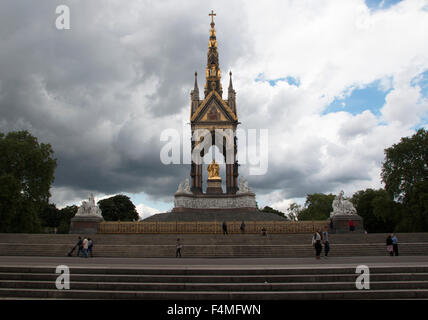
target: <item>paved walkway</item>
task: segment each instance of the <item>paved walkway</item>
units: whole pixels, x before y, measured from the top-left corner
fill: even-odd
[[[315,258],[204,258],[106,258],[97,257],[91,258],[67,257],[46,257],[0,256],[0,266],[36,266],[55,267],[61,264],[77,267],[83,267],[130,268],[162,268],[167,269],[171,268],[182,269],[190,268],[199,269],[209,269],[213,268],[232,269],[283,268],[315,268],[354,267],[358,265],[377,266],[428,266],[428,256],[400,256],[396,257],[384,256],[348,257],[337,257],[321,258],[318,262]]]

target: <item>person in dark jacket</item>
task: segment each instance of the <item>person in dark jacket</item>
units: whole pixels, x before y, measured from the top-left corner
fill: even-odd
[[[181,259],[182,255],[181,252],[182,248],[182,244],[179,238],[178,237],[176,244],[176,258],[180,257]]]
[[[398,239],[396,235],[394,234],[392,234],[392,238],[391,238],[393,246],[393,252],[395,256],[398,256],[399,255],[398,250]]]
[[[245,224],[243,220],[240,227],[241,233],[245,233]]]
[[[81,248],[80,250],[82,243],[82,239],[79,235],[78,240],[78,241],[69,252],[67,255],[70,257],[71,257],[73,253],[76,248],[79,248],[77,255],[78,257],[80,253]]]
[[[325,229],[326,230],[322,232],[322,242],[324,245],[325,258],[326,257],[327,257],[330,250],[330,247],[328,235],[328,228],[326,225]]]
[[[90,238],[88,238],[88,252],[91,258],[92,256],[93,258],[93,250],[92,252],[93,246],[93,240]]]
[[[227,230],[227,226],[226,221],[223,221],[222,227],[223,231],[223,234],[228,234]]]
[[[386,240],[387,251],[391,257],[392,255],[393,257],[393,243],[391,235],[388,235],[388,236]]]

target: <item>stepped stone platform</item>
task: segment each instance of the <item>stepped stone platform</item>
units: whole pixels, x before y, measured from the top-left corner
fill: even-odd
[[[143,220],[144,221],[181,222],[189,222],[198,221],[202,222],[219,221],[285,221],[287,220],[273,213],[268,213],[255,210],[249,210],[244,208],[231,210],[229,209],[190,209],[188,208],[181,211],[177,209],[177,211],[155,214]]]
[[[175,257],[175,247],[176,239],[180,238],[183,245],[182,253],[185,258],[265,258],[269,257],[292,258],[314,257],[314,250],[311,244],[311,234],[269,234],[265,236],[254,234],[234,234],[230,235],[214,234],[98,234],[89,236],[94,240],[94,257],[140,258],[160,258]],[[77,235],[29,234],[0,234],[0,256],[27,256],[64,257],[77,241]],[[329,257],[380,256],[387,256],[385,240],[388,234],[330,234],[330,250]],[[399,251],[401,256],[428,256],[428,233],[404,233],[397,234],[399,241]]]
[[[0,257],[0,299],[124,299],[165,300],[269,300],[346,299],[428,299],[428,257],[356,257],[322,259],[316,262],[314,258],[222,259],[147,259],[105,258],[82,259],[77,258],[13,257]],[[70,269],[70,290],[57,290],[55,284],[58,275],[55,271],[57,265],[68,265]],[[370,290],[357,290],[355,282],[358,276],[355,268],[360,265],[367,265],[370,271]]]

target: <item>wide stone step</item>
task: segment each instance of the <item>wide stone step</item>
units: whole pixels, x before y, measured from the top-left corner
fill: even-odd
[[[132,282],[128,283],[118,282],[85,282],[73,281],[71,286],[73,290],[79,290],[126,291],[264,291],[315,291],[356,290],[355,282],[328,282],[278,283],[146,283]],[[428,289],[428,281],[370,281],[370,290],[419,289]],[[56,289],[55,282],[51,281],[30,281],[0,280],[0,288],[33,289]]]
[[[172,268],[134,267],[130,268],[118,267],[107,267],[89,266],[73,266],[69,269],[72,275],[100,275],[104,276],[115,275],[125,275],[136,276],[140,275],[155,276],[246,276],[289,275],[313,275],[334,274],[355,275],[355,267],[316,267],[300,267],[296,268],[292,267],[256,268],[224,268],[203,268],[187,267],[170,269]],[[419,274],[428,273],[428,266],[423,265],[407,266],[374,266],[370,267],[370,274]],[[55,274],[55,268],[51,267],[37,266],[24,266],[4,265],[0,267],[0,274],[5,273],[22,274]]]
[[[128,283],[132,282],[147,283],[266,283],[287,283],[310,282],[355,282],[357,274],[334,274],[312,275],[211,275],[113,275],[91,274],[70,274],[70,282],[115,282]],[[370,281],[428,281],[428,273],[387,273],[383,274],[370,274]],[[0,273],[0,280],[38,281],[50,281],[54,283],[58,276],[57,274],[29,273]]]
[[[190,257],[309,257],[314,255],[314,248],[310,245],[259,245],[188,245],[183,248],[183,256]],[[175,245],[99,245],[94,248],[94,256],[105,257],[175,257]],[[70,251],[70,246],[58,244],[0,244],[0,255],[20,256],[64,256]],[[331,247],[330,255],[337,256],[381,255],[386,255],[386,246],[382,244],[364,244],[354,245],[332,244]],[[416,243],[410,244],[404,243],[399,246],[400,255],[428,255],[428,244],[420,243]]]
[[[254,234],[234,234],[225,236],[223,235],[201,234],[121,234],[117,235],[113,234],[97,234],[90,236],[96,245],[112,245],[117,244],[124,245],[153,244],[174,245],[177,238],[181,238],[185,245],[194,243],[218,245],[221,244],[251,244],[255,243],[272,244],[297,244],[310,243],[312,234],[271,234],[266,237]],[[77,239],[77,235],[29,234],[0,234],[0,243],[48,244],[52,243],[68,245],[70,247],[76,243]],[[387,234],[330,234],[331,243],[342,244],[376,243],[381,244],[385,244]],[[400,243],[404,243],[408,242],[415,243],[421,242],[428,243],[428,233],[399,233],[398,236]]]
[[[231,291],[223,292],[201,291],[121,291],[95,290],[60,290],[0,288],[0,297],[6,298],[15,297],[38,298],[71,299],[134,299],[157,300],[165,299],[170,300],[278,300],[291,299],[296,300],[301,299],[305,300],[312,299],[428,299],[428,289],[363,290],[359,290],[313,291],[272,291],[268,292],[262,291]]]

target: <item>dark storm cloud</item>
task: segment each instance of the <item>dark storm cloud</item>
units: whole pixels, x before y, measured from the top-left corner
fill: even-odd
[[[120,192],[143,192],[159,198],[170,197],[176,189],[178,182],[189,174],[189,165],[162,165],[159,156],[162,143],[158,140],[163,127],[179,127],[180,121],[168,119],[188,107],[193,81],[193,71],[203,74],[206,57],[209,23],[206,4],[190,3],[188,10],[167,2],[158,4],[141,2],[128,4],[100,1],[38,1],[7,1],[0,4],[0,32],[2,43],[0,54],[0,131],[28,130],[43,142],[51,143],[58,161],[54,187],[71,189],[70,194],[81,196],[88,190],[109,194]],[[69,5],[71,16],[71,30],[60,31],[55,28],[55,7],[61,4]],[[228,47],[221,44],[220,61],[226,65],[239,56],[233,53],[241,50],[239,43],[233,39],[227,39],[237,45]],[[203,77],[199,76],[199,85],[203,86]]]
[[[159,138],[163,128],[182,129],[180,114],[188,121],[189,94],[193,87],[193,73],[197,70],[201,99],[203,95],[209,24],[208,11],[217,10],[216,25],[224,94],[227,95],[228,72],[242,58],[253,54],[253,39],[248,30],[248,20],[241,9],[242,3],[189,1],[183,4],[176,1],[36,1],[7,1],[0,2],[0,132],[15,130],[28,130],[40,140],[53,146],[58,163],[54,186],[58,191],[58,201],[87,197],[88,192],[111,194],[122,192],[138,193],[143,192],[157,199],[171,199],[178,185],[189,173],[189,165],[163,165],[160,160],[160,151],[164,143]],[[364,167],[349,171],[351,164],[328,177],[316,178],[322,167],[319,157],[323,142],[311,137],[304,147],[297,146],[297,151],[284,153],[283,158],[271,155],[267,174],[262,176],[248,176],[248,167],[242,166],[241,173],[248,178],[251,187],[262,195],[279,189],[285,197],[304,197],[309,193],[336,189],[341,184],[364,178]],[[300,95],[292,95],[286,91],[261,105],[250,95],[246,96],[235,83],[238,97],[238,113],[240,120],[250,128],[269,128],[274,136],[281,137],[282,130],[289,130],[297,118],[303,111],[295,106],[301,99]],[[69,4],[71,15],[71,30],[58,31],[55,27],[55,7],[60,4]],[[276,123],[283,113],[288,111],[290,123],[283,128]],[[260,118],[259,108],[266,108],[270,111]],[[281,143],[295,143],[281,139]],[[239,74],[240,70],[233,70],[234,74]]]

